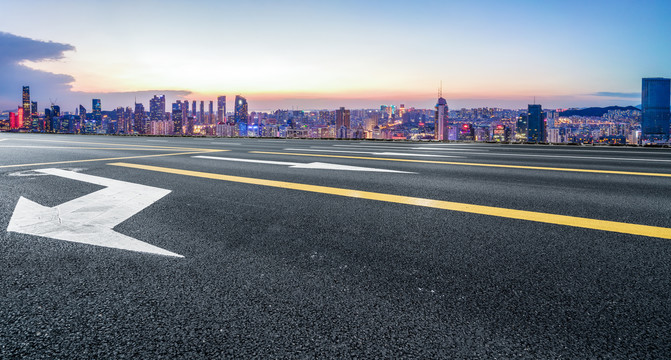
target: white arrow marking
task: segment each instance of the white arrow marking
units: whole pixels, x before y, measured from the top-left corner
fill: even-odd
[[[278,161],[260,160],[252,159],[230,158],[207,156],[191,156],[195,158],[240,162],[256,163],[265,164],[290,166],[288,167],[296,168],[330,170],[362,171],[377,172],[402,173],[410,173],[414,174],[414,172],[409,172],[393,170],[374,168],[361,167],[319,162],[307,163],[283,162]]]
[[[95,176],[59,169],[50,168],[34,170],[38,172],[103,186],[103,189],[51,208],[43,206],[21,196],[8,225],[7,231],[57,239],[67,241],[167,256],[182,257],[181,255],[168,251],[114,231],[113,227],[126,220],[171,192],[168,190]]]

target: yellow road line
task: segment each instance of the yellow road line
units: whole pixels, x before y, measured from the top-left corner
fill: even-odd
[[[184,147],[162,146],[131,144],[105,143],[107,142],[83,142],[77,141],[76,144],[86,144],[103,145],[124,146],[137,147],[152,148],[167,149],[165,150],[171,149],[185,151],[185,150],[190,151],[206,151],[211,149],[207,149]],[[50,142],[67,143],[72,144],[72,141],[56,140],[42,140],[32,139],[29,141]]]
[[[671,239],[671,229],[667,228],[602,220],[553,214],[470,204],[404,196],[348,189],[252,178],[211,173],[127,163],[110,163],[109,165],[189,176],[210,179],[280,188],[372,200],[433,208],[514,219],[567,226],[667,239]]]
[[[126,157],[104,158],[89,159],[79,160],[71,160],[50,162],[38,163],[24,164],[4,165],[0,165],[0,169],[1,168],[28,167],[61,164],[91,162],[104,161],[121,160],[142,158],[157,157],[169,156],[184,155],[199,154],[204,153],[216,152],[231,151],[229,150],[206,150],[208,151],[185,152],[180,153],[158,154],[149,155],[131,156]]]
[[[500,164],[478,163],[428,160],[389,158],[366,157],[338,155],[315,154],[297,153],[271,152],[256,151],[250,151],[250,153],[299,156],[322,157],[337,158],[356,159],[386,161],[407,162],[419,163],[440,164],[467,166],[506,168],[534,170],[556,171],[571,172],[592,173],[607,174],[664,177],[671,177],[671,174],[667,173],[632,172],[625,171],[603,170],[591,169],[569,168],[544,167],[536,166],[510,165]]]

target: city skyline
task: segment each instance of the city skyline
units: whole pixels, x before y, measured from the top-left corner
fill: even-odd
[[[313,4],[295,1],[277,3],[257,2],[240,3],[204,1],[194,2],[193,16],[185,16],[182,22],[161,21],[181,9],[181,4],[173,1],[111,4],[70,0],[56,7],[45,1],[5,4],[8,13],[31,13],[33,17],[61,19],[57,28],[49,22],[26,22],[11,16],[0,26],[0,46],[6,50],[1,60],[3,88],[0,94],[0,110],[12,109],[17,99],[13,87],[28,85],[33,89],[32,98],[43,104],[58,98],[62,108],[70,111],[94,98],[100,98],[112,108],[125,105],[135,98],[147,104],[152,95],[165,94],[168,102],[241,94],[250,100],[250,111],[283,108],[370,108],[386,103],[406,103],[409,107],[432,108],[440,79],[444,81],[443,95],[454,108],[484,107],[523,108],[535,97],[548,108],[556,108],[640,104],[639,78],[671,75],[665,61],[671,54],[663,38],[671,29],[665,16],[671,12],[670,3],[650,0],[643,5],[628,1],[568,2],[551,1],[541,4],[519,1],[502,4],[486,0],[464,4],[424,1],[412,4],[370,1],[363,3]],[[98,13],[96,24],[83,24],[76,19]],[[134,14],[153,13],[157,15],[133,22]]]

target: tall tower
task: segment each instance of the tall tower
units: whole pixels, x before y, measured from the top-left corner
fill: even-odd
[[[219,96],[217,99],[217,122],[225,122],[226,110],[226,96]]]
[[[204,124],[204,116],[205,112],[204,101],[201,100],[200,103],[200,111],[198,119],[199,119],[199,124]]]
[[[145,109],[142,103],[135,103],[133,129],[136,134],[145,134],[145,131],[148,127],[145,120]]]
[[[214,123],[214,114],[213,105],[213,101],[209,101],[209,109],[207,121],[209,125],[210,124]]]
[[[150,101],[150,121],[165,121],[165,108],[166,110],[165,101],[165,96],[163,95],[159,96],[155,95]],[[146,126],[145,131],[149,130]]]
[[[195,120],[197,113],[197,104],[196,100],[193,100],[192,103],[192,116]]]
[[[670,91],[671,79],[665,78],[642,78],[642,140],[645,142],[659,143],[669,141],[670,136]]]
[[[92,117],[95,122],[95,126],[96,130],[100,130],[102,126],[102,117],[101,104],[101,100],[99,99],[92,99]]]
[[[246,99],[240,95],[236,95],[235,104],[234,120],[236,125],[238,126],[239,132],[239,136],[247,136],[248,108],[248,104]]]
[[[29,86],[23,86],[22,99],[22,107],[23,111],[21,121],[22,119],[22,128],[28,130],[30,129],[32,124],[31,119],[31,108],[30,93]]]
[[[527,140],[530,142],[547,142],[546,114],[542,111],[542,106],[538,104],[528,105],[527,132]]]
[[[443,97],[442,90],[442,80],[440,83],[440,87],[438,91],[438,101],[435,107],[434,126],[434,138],[439,141],[445,141],[449,140],[449,128],[448,124],[449,114],[449,109],[446,101]]]
[[[173,131],[174,135],[182,135],[183,131],[183,120],[184,122],[183,116],[184,112],[183,111],[183,107],[182,102],[178,100],[177,102],[172,104],[172,113]]]

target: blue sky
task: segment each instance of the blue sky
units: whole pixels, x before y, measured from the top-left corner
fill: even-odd
[[[1,74],[0,108],[11,108],[19,104],[21,85],[30,85],[34,98],[44,104],[55,97],[68,110],[81,103],[90,105],[90,97],[101,96],[104,109],[131,104],[138,90],[140,102],[154,92],[167,94],[169,101],[179,98],[212,100],[218,95],[246,95],[253,109],[292,108],[376,107],[383,103],[430,108],[434,104],[439,81],[444,81],[444,93],[451,107],[523,107],[535,97],[547,108],[638,104],[642,76],[671,76],[671,48],[668,36],[671,32],[671,1],[340,1],[329,2],[299,1],[58,1],[6,2],[2,9],[6,15],[0,25]],[[30,14],[29,22],[17,14]]]

